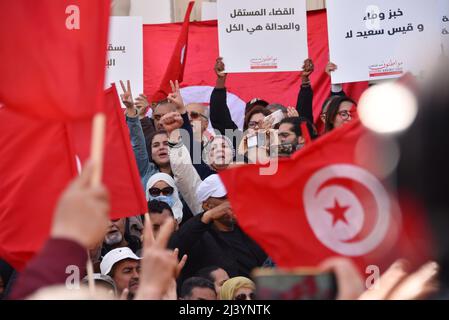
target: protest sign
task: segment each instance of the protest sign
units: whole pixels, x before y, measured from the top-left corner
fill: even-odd
[[[449,54],[449,2],[446,0],[439,0],[439,9],[441,21],[441,26],[442,46],[441,45],[442,52],[442,56],[446,57],[447,58]]]
[[[428,69],[436,60],[440,54],[441,32],[438,11],[438,2],[434,0],[424,1],[392,0],[340,0],[328,2],[328,21],[330,56],[330,60],[338,66],[338,70],[332,74],[332,83],[342,83],[371,80],[379,80],[399,77],[408,72],[421,77],[425,76]]]
[[[143,38],[142,17],[111,17],[109,33],[109,39],[107,48],[106,75],[105,88],[108,88],[113,82],[118,88],[120,87],[119,80],[131,80],[132,91],[136,97],[143,92]]]
[[[232,73],[243,72],[264,72],[297,71],[301,69],[304,60],[308,57],[307,40],[306,5],[305,0],[279,0],[275,2],[268,0],[218,0],[218,21],[220,54],[224,59],[226,67],[226,72]]]

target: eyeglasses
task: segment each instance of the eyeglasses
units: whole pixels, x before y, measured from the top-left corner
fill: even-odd
[[[257,127],[255,126],[259,127],[260,127],[260,126],[259,122],[255,121],[250,121],[248,124],[248,128],[254,129],[255,128]]]
[[[351,112],[346,110],[341,110],[343,111],[339,111],[337,114],[344,120],[348,120],[351,116]]]
[[[156,188],[157,187],[153,187],[149,189],[149,194],[154,197],[156,197],[162,194],[165,196],[167,196],[173,194],[174,190],[174,188],[172,187],[166,187],[162,189]]]
[[[191,113],[190,111],[190,116],[192,120],[195,120],[199,118],[199,117],[203,117],[204,119],[209,120],[206,116],[198,112],[192,111]]]
[[[162,117],[164,115],[158,114],[153,114],[153,119],[157,121],[159,121]]]
[[[253,293],[248,294],[248,295],[243,293],[238,295],[237,295],[234,300],[255,300],[255,294]]]

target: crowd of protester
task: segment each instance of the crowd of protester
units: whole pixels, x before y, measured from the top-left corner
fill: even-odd
[[[232,118],[227,102],[225,66],[222,59],[218,57],[214,69],[217,79],[208,107],[201,104],[184,105],[178,82],[171,83],[172,91],[164,100],[151,105],[145,95],[141,94],[134,99],[129,81],[121,84],[121,98],[126,108],[125,114],[135,158],[148,206],[148,215],[108,220],[109,199],[105,186],[94,187],[89,184],[93,166],[88,165],[64,192],[56,208],[49,238],[44,247],[19,275],[5,261],[0,261],[0,294],[9,299],[40,298],[78,298],[218,300],[255,300],[256,286],[252,279],[252,271],[257,268],[275,268],[276,263],[239,226],[218,173],[231,166],[252,163],[265,163],[279,157],[288,157],[314,140],[357,118],[357,103],[345,94],[341,85],[332,85],[316,122],[313,115],[313,90],[309,77],[314,71],[313,62],[309,59],[304,62],[296,107],[285,106],[276,101],[254,99],[247,103],[243,129],[239,128]],[[358,299],[415,298],[441,290],[439,297],[443,297],[448,280],[448,250],[447,237],[441,236],[441,259],[438,266],[434,263],[426,265],[415,273],[409,274],[405,262],[399,261],[390,267],[382,277],[387,284],[378,290],[366,290],[363,279],[349,260],[341,258],[328,259],[320,267],[323,271],[331,270],[337,275],[338,299]],[[405,178],[420,171],[422,176],[429,175],[437,194],[424,189],[420,191],[429,207],[430,216],[439,236],[449,226],[448,219],[444,214],[447,208],[447,167],[444,156],[448,151],[437,153],[436,148],[447,150],[447,133],[444,122],[449,119],[447,90],[442,85],[426,103],[433,106],[434,112],[425,111],[412,131],[415,138],[425,131],[432,144],[423,143],[418,146],[406,138],[404,144],[420,147],[422,155],[407,163]],[[67,280],[66,266],[79,266],[80,296],[63,293]],[[95,297],[88,289],[89,281],[85,264],[89,258],[92,262]],[[338,67],[330,62],[324,71],[330,75]],[[434,281],[437,274],[442,275],[438,289]],[[417,188],[423,180],[414,179]],[[446,177],[437,181],[435,177],[442,174]],[[445,79],[439,79],[441,83],[449,84]]]

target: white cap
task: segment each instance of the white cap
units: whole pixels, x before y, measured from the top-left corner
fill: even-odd
[[[101,274],[106,275],[110,272],[114,265],[118,262],[126,259],[139,260],[141,259],[129,248],[127,247],[123,247],[115,249],[114,249],[108,252],[103,258],[100,264],[100,266]]]
[[[219,198],[223,197],[227,195],[227,191],[220,178],[218,174],[213,174],[208,177],[203,181],[200,184],[197,189],[197,197],[198,201],[202,203],[202,202],[206,201],[209,197]]]

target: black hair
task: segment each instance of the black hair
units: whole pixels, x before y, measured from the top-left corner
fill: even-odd
[[[189,298],[192,294],[192,292],[194,288],[207,288],[211,290],[215,293],[215,288],[214,283],[210,281],[207,279],[199,277],[191,277],[184,281],[181,287],[180,296],[180,298],[184,298],[182,299]]]
[[[332,99],[329,105],[326,115],[325,128],[325,132],[333,131],[334,127],[334,122],[339,110],[341,104],[345,102],[349,102],[357,106],[356,102],[350,98],[346,96],[339,96],[339,97]]]
[[[209,266],[203,268],[198,271],[197,270],[196,276],[199,277],[206,279],[212,282],[213,284],[215,281],[215,280],[212,275],[213,272],[221,268],[217,266]]]
[[[148,211],[151,215],[151,213],[155,213],[162,214],[164,210],[168,210],[173,218],[174,215],[172,209],[167,203],[162,201],[156,200],[150,200],[152,201],[148,201],[147,204]]]
[[[244,130],[245,132],[248,128],[249,123],[252,116],[259,113],[265,115],[263,116],[267,116],[271,114],[271,112],[267,109],[265,107],[259,106],[257,106],[253,108],[247,114],[246,112],[244,123]]]
[[[151,133],[148,138],[147,148],[148,152],[149,161],[152,162],[157,166],[156,162],[155,164],[152,158],[152,143],[155,136],[160,135],[166,135],[168,138],[168,134],[167,131],[163,130],[158,130]]]
[[[279,128],[281,124],[291,124],[292,126],[293,131],[297,137],[303,136],[301,126],[301,124],[305,122],[310,136],[312,140],[316,139],[318,136],[317,130],[314,124],[313,124],[307,119],[303,117],[288,117],[290,118],[285,118],[275,127]]]
[[[245,109],[245,115],[252,111],[252,109],[256,107],[260,107],[264,108],[268,106],[269,104],[267,101],[259,99],[254,99],[248,102],[247,103]]]

